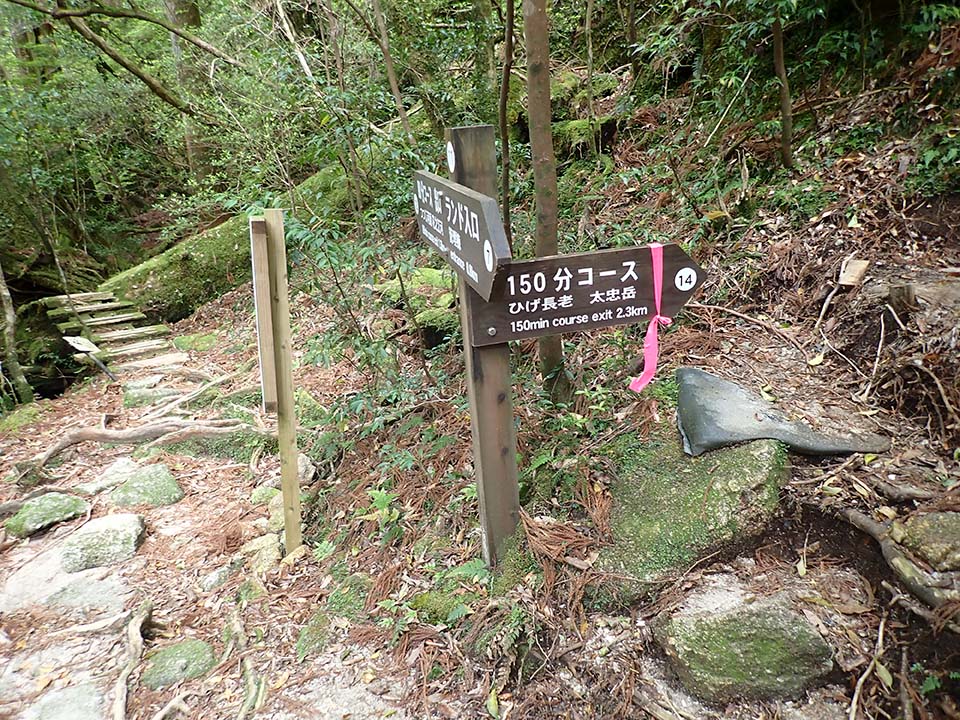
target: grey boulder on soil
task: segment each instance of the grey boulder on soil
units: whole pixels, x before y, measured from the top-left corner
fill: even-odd
[[[738,385],[699,369],[686,367],[676,371],[679,388],[677,418],[686,453],[698,456],[710,450],[740,442],[764,438],[779,440],[796,452],[809,455],[831,455],[858,452],[886,452],[890,446],[889,439],[873,434],[843,437],[829,435],[815,431],[801,423],[788,420],[774,410],[771,405]]]

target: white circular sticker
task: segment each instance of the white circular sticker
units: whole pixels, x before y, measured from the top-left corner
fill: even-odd
[[[679,270],[675,276],[675,286],[678,290],[686,292],[691,291],[697,283],[697,274],[695,269],[687,267]]]
[[[487,272],[492,272],[494,265],[494,256],[492,246],[489,240],[484,240],[483,253],[484,262]]]
[[[455,152],[452,142],[448,142],[446,146],[447,157],[448,167],[451,174],[455,172],[456,163]]]

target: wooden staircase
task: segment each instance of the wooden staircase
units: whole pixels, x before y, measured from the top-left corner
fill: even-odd
[[[177,351],[168,338],[171,329],[161,324],[142,324],[146,317],[132,302],[118,300],[112,293],[94,292],[48,297],[43,299],[47,314],[63,336],[82,336],[93,342],[99,350],[93,354],[115,372],[182,364],[189,356]],[[79,353],[74,356],[80,362],[90,363],[87,354]]]

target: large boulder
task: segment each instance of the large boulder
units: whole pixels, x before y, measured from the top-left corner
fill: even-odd
[[[27,500],[16,514],[7,520],[5,526],[8,533],[15,537],[24,538],[58,523],[77,517],[86,512],[90,506],[85,500],[68,494],[56,492],[50,492]]]
[[[117,563],[134,556],[143,536],[144,524],[143,518],[137,514],[123,513],[104,516],[91,521],[71,535],[63,544],[61,559],[63,568],[68,572],[77,572],[85,569]]]
[[[723,448],[692,459],[683,452],[676,430],[664,421],[644,440],[629,432],[603,448],[603,454],[610,458],[616,470],[611,489],[612,498],[611,523],[612,543],[601,551],[598,567],[621,579],[608,582],[605,586],[619,601],[628,603],[685,570],[701,558],[750,539],[760,534],[779,507],[779,491],[788,476],[788,462],[784,448],[776,441],[760,440],[734,447]]]
[[[795,611],[786,597],[757,598],[748,594],[733,576],[718,576],[688,597],[684,604],[668,618],[654,624],[654,633],[672,667],[688,690],[708,703],[721,704],[736,699],[770,700],[790,698],[823,679],[832,668],[832,650],[809,621]]]

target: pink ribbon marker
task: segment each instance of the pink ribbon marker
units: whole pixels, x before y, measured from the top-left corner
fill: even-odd
[[[660,314],[661,306],[663,271],[663,246],[658,243],[650,244],[654,286],[654,300],[656,313],[650,322],[644,340],[644,363],[643,370],[640,376],[632,380],[629,386],[630,390],[639,393],[651,382],[656,373],[658,357],[658,328],[661,324],[666,327],[672,323],[672,319]]]

